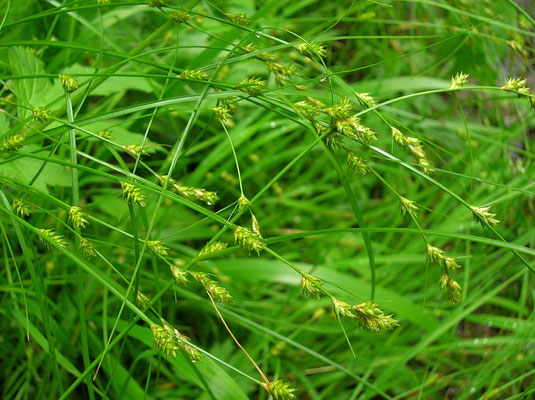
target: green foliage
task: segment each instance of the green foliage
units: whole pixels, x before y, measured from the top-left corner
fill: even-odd
[[[0,398],[5,399],[334,399],[496,399],[533,397],[535,384],[534,247],[533,133],[535,128],[532,61],[535,22],[530,2],[476,0],[428,1],[164,1],[93,0],[87,1],[0,1],[0,251],[3,262],[0,274],[0,364]]]

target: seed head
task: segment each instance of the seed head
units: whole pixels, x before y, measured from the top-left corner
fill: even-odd
[[[168,255],[168,251],[169,249],[163,245],[161,240],[153,240],[151,241],[147,241],[147,246],[150,250],[152,252],[156,255],[159,256],[164,257]]]
[[[296,112],[304,118],[312,122],[315,118],[320,112],[320,110],[313,104],[307,101],[302,101],[294,104],[293,107]]]
[[[177,23],[182,24],[187,22],[191,17],[191,15],[185,11],[179,10],[172,13],[171,13],[170,17]]]
[[[260,226],[258,221],[254,214],[252,214],[252,231],[258,235],[262,240],[263,238],[263,237],[260,230]]]
[[[395,142],[402,147],[409,143],[408,142],[407,138],[402,134],[400,130],[392,126],[391,129],[392,135]]]
[[[66,92],[69,93],[73,92],[78,89],[79,85],[79,84],[76,78],[72,76],[64,74],[62,74],[58,76]]]
[[[108,139],[112,139],[111,130],[101,130],[97,132],[97,135],[102,138]]]
[[[308,43],[302,43],[295,46],[296,50],[306,56],[310,58],[316,57],[325,58],[327,53],[326,45],[322,45],[314,42]]]
[[[519,92],[520,93],[526,94],[530,92],[529,88],[527,86],[527,81],[526,79],[516,78],[509,78],[505,85],[500,88],[504,90]]]
[[[173,336],[168,333],[166,329],[160,326],[153,324],[151,328],[153,334],[154,346],[167,358],[171,356],[176,359],[176,353],[180,348],[177,340]]]
[[[145,207],[145,196],[140,189],[132,184],[125,182],[121,182],[121,186],[123,191],[122,196],[127,202],[133,205],[137,203],[142,207]]]
[[[171,265],[170,268],[172,274],[178,286],[186,286],[188,282],[188,274],[181,266],[175,265]]]
[[[406,142],[408,145],[409,149],[413,155],[417,160],[418,164],[423,167],[423,172],[428,175],[432,172],[429,168],[426,168],[430,166],[427,157],[422,144],[419,139],[412,137],[407,137]]]
[[[324,108],[324,112],[329,116],[336,119],[345,119],[351,116],[352,109],[352,105],[348,97],[344,97],[336,104],[328,108]]]
[[[87,218],[86,220],[87,214],[80,207],[76,206],[71,206],[68,213],[69,215],[69,221],[74,228],[77,229],[83,229],[88,223]]]
[[[356,314],[354,313],[353,308],[350,304],[344,302],[333,297],[331,299],[336,313],[344,317],[352,318],[356,318]]]
[[[481,207],[471,206],[472,211],[475,219],[483,225],[483,221],[489,225],[493,227],[495,227],[500,221],[494,218],[496,214],[489,212],[490,208],[491,207]]]
[[[144,155],[148,155],[148,154],[145,150],[141,144],[133,144],[131,145],[122,145],[121,148],[131,156],[134,158],[142,157],[140,156]]]
[[[197,188],[177,185],[173,186],[176,189],[177,193],[188,199],[192,200],[193,199],[198,200],[204,202],[208,205],[212,205],[216,203],[219,199],[219,198],[216,192],[211,192],[201,188]]]
[[[199,256],[203,256],[206,255],[226,249],[228,246],[228,244],[220,241],[215,241],[214,243],[208,244],[203,248],[199,254]]]
[[[11,151],[16,151],[21,148],[24,144],[25,140],[25,135],[21,133],[16,133],[5,139],[1,142],[0,147],[1,150],[6,152]]]
[[[321,292],[320,288],[321,284],[320,279],[312,275],[304,273],[302,276],[301,285],[303,295],[320,300]]]
[[[462,288],[457,281],[456,281],[449,275],[446,272],[441,278],[439,282],[441,289],[445,291],[450,299],[454,304],[458,304],[461,300],[462,296]]]
[[[455,75],[455,76],[451,78],[450,89],[459,89],[463,87],[468,81],[469,74],[464,74],[461,72]]]
[[[217,106],[210,109],[213,111],[217,118],[224,122],[228,121],[228,120],[231,116],[230,112],[229,112],[228,108],[221,106]]]
[[[344,119],[333,119],[332,124],[336,129],[337,131],[350,138],[356,140],[363,142],[368,142],[377,140],[375,133],[372,129],[361,124],[360,118],[354,116]]]
[[[386,330],[390,330],[399,325],[398,321],[392,318],[392,315],[387,315],[380,309],[376,303],[370,302],[365,302],[353,306],[356,316],[356,318],[360,323],[363,328],[375,332]]]
[[[240,197],[237,201],[238,207],[240,212],[243,212],[250,208],[250,201],[246,198],[244,194],[242,193]]]
[[[147,4],[150,6],[157,8],[161,8],[167,5],[167,1],[165,0],[147,0]]]
[[[257,252],[258,255],[265,246],[265,243],[262,237],[256,233],[249,229],[241,226],[237,226],[234,230],[234,236],[236,243],[240,244],[242,248],[250,253],[251,250]]]
[[[50,241],[54,242],[58,245],[63,248],[67,247],[68,243],[64,238],[63,236],[58,234],[52,229],[38,229],[48,240],[40,236],[38,237],[48,250],[52,250],[53,246],[51,245]]]
[[[108,4],[112,1],[110,0],[97,0],[97,4]]]
[[[226,14],[227,18],[232,22],[237,25],[245,26],[245,27],[249,26],[251,21],[250,20],[245,14]]]
[[[37,107],[32,109],[32,118],[37,122],[47,123],[50,117],[49,113],[46,107]]]
[[[141,292],[139,290],[137,293],[136,301],[136,305],[141,309],[144,311],[145,311],[149,308],[151,303],[149,298]]]
[[[267,69],[275,74],[275,79],[278,85],[282,85],[286,84],[289,78],[293,75],[297,73],[297,68],[292,65],[286,66],[280,63],[276,62],[272,62],[268,61],[267,63]]]
[[[365,108],[377,106],[377,103],[374,97],[373,97],[368,93],[356,93],[357,97],[359,101]]]
[[[213,299],[218,302],[222,303],[226,303],[232,301],[232,297],[228,291],[224,288],[218,285],[218,283],[210,278],[210,277],[207,273],[199,272],[193,272],[192,275]]]
[[[411,217],[416,218],[418,214],[418,208],[414,203],[414,201],[412,201],[402,196],[400,196],[402,216],[408,215],[413,216]]]
[[[240,84],[236,85],[235,89],[239,90],[251,96],[256,96],[262,93],[263,89],[267,86],[267,81],[261,79],[257,77],[252,77],[243,80]]]
[[[180,78],[191,80],[199,80],[203,81],[207,80],[209,76],[208,75],[207,73],[200,69],[187,69],[178,75],[179,79]]]
[[[169,358],[169,355],[176,359],[176,352],[180,350],[184,351],[193,364],[201,358],[201,353],[195,348],[187,343],[191,342],[189,338],[181,333],[176,329],[162,319],[163,327],[153,324],[151,325],[154,341],[154,345],[165,357]]]
[[[296,398],[295,395],[296,389],[292,387],[289,382],[285,382],[281,380],[277,380],[272,382],[262,384],[265,390],[277,400],[291,400]]]
[[[351,151],[348,150],[347,153],[348,157],[347,161],[347,165],[356,173],[362,175],[366,175],[370,170],[366,161],[364,158]]]
[[[14,199],[12,205],[13,209],[17,215],[18,214],[20,217],[24,218],[28,216],[32,213],[30,207],[27,203],[20,199]]]
[[[88,258],[92,257],[96,255],[96,250],[92,243],[87,239],[83,237],[80,237],[80,249],[86,258]]]

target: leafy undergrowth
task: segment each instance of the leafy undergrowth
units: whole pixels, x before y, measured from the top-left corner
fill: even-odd
[[[110,1],[2,0],[0,20],[0,217],[2,269],[0,273],[2,399],[279,399],[532,398],[535,384],[534,251],[533,127],[535,99],[529,89],[535,22],[527,9],[511,0],[497,1],[252,1]]]

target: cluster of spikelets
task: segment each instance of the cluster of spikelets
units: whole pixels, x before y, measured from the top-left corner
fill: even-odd
[[[496,214],[490,212],[490,207],[480,207],[472,206],[470,207],[477,222],[480,222],[483,226],[485,222],[493,228],[501,222],[495,218]]]
[[[30,216],[32,212],[30,207],[24,200],[20,199],[14,199],[12,203],[12,207],[16,214],[23,218]]]
[[[189,200],[196,200],[204,202],[208,205],[212,205],[216,203],[219,199],[219,198],[216,192],[207,191],[206,189],[183,186],[178,183],[172,178],[171,178],[166,175],[158,176],[159,182],[163,186],[167,180],[167,187],[172,191],[176,193]]]
[[[163,244],[161,240],[152,240],[146,242],[147,246],[152,253],[158,256],[163,257],[167,256],[169,252],[169,249],[165,246]]]
[[[250,253],[252,250],[258,254],[263,250],[265,246],[265,242],[263,238],[259,233],[252,230],[248,228],[241,226],[236,226],[234,229],[234,234],[235,242],[240,245],[242,249]]]
[[[127,182],[121,182],[122,194],[122,198],[126,200],[131,205],[137,204],[142,207],[145,207],[145,196],[142,192],[141,189],[134,185]]]
[[[419,139],[412,137],[408,137],[403,134],[400,130],[395,127],[391,127],[393,140],[403,149],[406,145],[412,154],[416,159],[417,163],[421,166],[424,173],[429,175],[431,173],[430,164],[427,158],[423,145]]]
[[[11,151],[15,151],[19,150],[23,145],[24,147],[25,139],[25,135],[21,133],[16,133],[12,135],[3,140],[0,144],[0,150],[6,152]]]
[[[453,274],[456,273],[460,266],[453,257],[446,256],[443,250],[432,246],[428,244],[427,249],[427,255],[429,260],[439,266],[444,268],[444,273],[439,282],[441,289],[445,291],[450,300],[455,304],[457,304],[461,301],[462,295],[462,288],[458,282],[453,278]]]
[[[74,228],[77,229],[81,229],[85,228],[88,223],[87,218],[86,220],[87,214],[80,207],[76,206],[72,206],[69,210],[68,215],[69,213],[69,221]]]
[[[370,302],[366,302],[354,305],[351,305],[331,296],[331,300],[336,314],[340,316],[357,320],[364,329],[375,332],[392,329],[400,325],[391,315],[385,314],[376,303]],[[320,279],[310,274],[303,272],[301,282],[302,291],[305,296],[319,300],[324,293],[330,295],[322,287]]]
[[[235,89],[239,90],[246,94],[250,96],[257,96],[263,92],[263,90],[267,85],[267,81],[264,80],[258,77],[251,77],[245,79],[235,86]]]
[[[191,340],[169,324],[163,319],[161,319],[162,325],[152,324],[151,327],[155,347],[167,358],[171,357],[176,358],[177,351],[183,351],[193,364],[201,359],[201,353],[196,348],[189,344]]]
[[[133,144],[129,145],[122,145],[121,148],[128,154],[134,158],[138,158],[144,155],[148,155],[148,153],[141,144]]]
[[[214,301],[221,303],[227,303],[232,301],[232,297],[228,291],[211,278],[209,274],[202,272],[190,272],[183,268],[181,261],[174,264],[176,265],[171,265],[170,268],[172,275],[177,285],[185,287],[189,281],[189,276],[193,277],[198,283]]]
[[[190,80],[202,81],[206,81],[208,78],[208,74],[202,70],[200,69],[186,69],[177,76],[180,78]]]
[[[277,400],[291,400],[296,398],[295,393],[296,389],[291,386],[291,384],[282,380],[277,380],[266,383],[261,384],[266,391],[266,392],[272,396]]]
[[[72,76],[64,74],[58,75],[66,93],[71,93],[78,89],[79,85],[79,84],[76,78]]]
[[[356,319],[364,329],[374,332],[390,330],[400,325],[391,315],[385,314],[378,306],[376,303],[370,301],[354,305],[351,305],[342,301],[332,297],[332,301],[334,306],[335,311],[338,315],[349,318]]]
[[[237,107],[235,99],[232,97],[224,97],[218,99],[217,105],[211,109],[214,113],[217,118],[224,123],[228,121],[236,112]]]
[[[203,248],[199,254],[199,257],[208,255],[217,252],[221,251],[227,248],[228,247],[228,243],[223,242],[219,241],[215,241],[213,242],[208,244]]]

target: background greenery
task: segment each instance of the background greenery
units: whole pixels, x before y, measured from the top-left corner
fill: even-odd
[[[0,154],[0,228],[1,232],[0,313],[1,398],[6,399],[90,398],[121,399],[269,399],[256,368],[234,342],[221,317],[268,378],[291,382],[299,399],[459,398],[528,399],[534,395],[535,329],[533,270],[534,217],[534,114],[526,97],[500,89],[510,77],[532,78],[534,25],[531,1],[519,6],[511,0],[325,1],[310,0],[170,1],[165,8],[152,7],[143,1],[1,0],[0,5],[0,139],[4,143],[15,134],[25,135],[24,147]],[[325,146],[311,125],[291,105],[310,96],[330,106],[347,96],[364,123],[378,134],[373,144],[344,138],[344,149]],[[351,304],[373,299],[401,325],[390,332],[368,332],[357,321],[335,318],[328,296],[319,301],[301,295],[300,275],[290,265],[319,277],[329,292]],[[154,347],[150,325],[162,318],[188,336],[205,353],[195,365],[181,352],[167,360]],[[270,251],[249,254],[234,244],[230,220],[251,227],[251,213],[236,214],[236,202],[241,193],[235,161],[239,163],[242,185]],[[463,288],[462,302],[453,306],[438,285],[443,270],[426,258],[426,239],[463,265],[456,278]],[[203,289],[192,280],[184,287],[176,286],[168,265],[183,265],[208,273],[233,296],[234,302],[217,305],[221,318]],[[220,199],[214,206],[160,188],[156,174],[165,175],[171,169],[171,177],[187,186],[216,191]],[[409,150],[393,142],[391,126],[422,142],[433,172],[426,176]],[[88,259],[78,251],[80,230],[70,227],[67,210],[78,202],[88,215],[83,233],[98,253]],[[284,66],[295,65],[295,73],[280,85],[264,61],[271,51]],[[237,113],[223,125],[211,110],[222,96],[234,96]],[[495,229],[476,222],[468,206],[490,206],[501,222]],[[234,87],[249,76],[269,80],[261,95],[251,97]],[[121,199],[121,181],[133,184],[147,196],[144,208]],[[345,165],[347,148],[365,158],[373,171],[359,176]],[[216,235],[230,247],[199,262],[195,256]],[[325,58],[300,54],[294,45],[313,42],[327,46]],[[399,195],[414,201],[419,210],[416,222],[401,215]],[[80,82],[80,89],[66,95],[57,75],[70,74]],[[450,90],[450,78],[461,71],[471,75],[463,90]],[[157,256],[148,250],[145,240],[161,240],[169,254]],[[177,76],[186,69],[202,69],[210,77],[204,81]],[[33,214],[22,218],[12,207],[15,199],[24,199]],[[46,106],[51,117],[45,123],[32,119],[32,109]],[[121,146],[142,144],[148,155],[133,158]],[[68,242],[63,248],[37,229],[53,229]],[[153,301],[146,311],[133,301],[138,290]],[[176,24],[169,16],[177,10],[189,11],[190,20]],[[374,97],[379,106],[362,101],[364,92]],[[110,129],[112,138],[104,140],[96,133]],[[228,14],[245,14],[251,21],[240,20]]]

